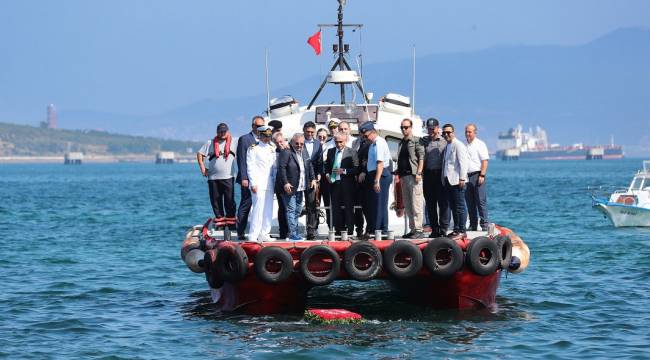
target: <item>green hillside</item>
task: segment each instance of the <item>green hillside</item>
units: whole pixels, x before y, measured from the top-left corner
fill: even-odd
[[[100,131],[84,130],[73,130],[51,129],[5,123],[0,123],[0,156],[37,156],[60,155],[68,151],[79,151],[85,154],[108,155],[143,154],[153,154],[159,151],[172,151],[186,154],[188,147],[195,151],[200,147],[201,143],[190,141],[169,140],[147,137],[133,136],[114,134]]]

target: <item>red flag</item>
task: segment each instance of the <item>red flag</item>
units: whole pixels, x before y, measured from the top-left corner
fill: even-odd
[[[321,32],[319,29],[319,31],[308,38],[307,42],[314,50],[315,51],[316,55],[320,55],[321,51]]]

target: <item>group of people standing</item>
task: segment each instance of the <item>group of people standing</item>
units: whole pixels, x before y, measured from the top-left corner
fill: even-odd
[[[350,239],[372,239],[376,231],[388,232],[388,192],[394,176],[399,174],[402,204],[410,228],[403,238],[421,238],[426,217],[431,228],[430,237],[447,236],[458,238],[464,236],[468,213],[470,221],[470,230],[478,230],[478,225],[485,231],[488,225],[486,179],[488,157],[487,145],[476,137],[476,125],[470,124],[465,127],[467,145],[456,138],[453,125],[447,124],[440,128],[438,120],[431,118],[426,121],[428,136],[418,139],[413,136],[413,121],[405,118],[401,123],[402,138],[397,148],[397,161],[393,161],[388,144],[377,132],[372,121],[360,124],[358,137],[351,136],[349,122],[331,119],[325,128],[318,129],[313,122],[305,122],[302,133],[292,134],[288,143],[280,121],[274,120],[267,125],[260,115],[252,119],[250,132],[240,137],[233,152],[232,137],[226,123],[218,124],[216,136],[204,144],[197,154],[197,160],[202,174],[208,178],[208,188],[216,223],[236,227],[239,240],[270,241],[274,194],[278,201],[279,238],[295,241],[304,239],[297,222],[302,213],[307,215],[305,239],[311,240],[316,238],[322,200],[328,225],[338,235],[346,231]],[[239,207],[235,205],[234,182],[239,183],[241,191]],[[454,224],[453,232],[448,234],[451,218]]]

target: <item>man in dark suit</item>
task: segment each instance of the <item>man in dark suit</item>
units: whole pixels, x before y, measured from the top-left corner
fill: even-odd
[[[249,182],[246,162],[248,149],[254,144],[257,143],[257,128],[264,125],[264,118],[258,115],[252,118],[252,129],[250,133],[239,137],[237,147],[237,159],[238,171],[236,181],[241,187],[241,195],[239,207],[237,213],[237,231],[239,240],[245,240],[245,234],[248,223],[248,219],[252,203],[251,193],[249,187]]]
[[[338,234],[341,230],[346,230],[351,236],[354,232],[355,219],[354,218],[355,178],[359,171],[359,163],[356,151],[346,146],[348,134],[338,133],[333,138],[335,147],[328,150],[327,159],[325,165],[325,176],[330,186],[330,191],[332,211],[332,222]]]
[[[322,152],[322,146],[320,142],[316,137],[316,126],[314,122],[309,121],[303,125],[304,143],[305,141],[304,149],[310,158],[312,167],[316,176],[316,180],[320,183],[322,170],[322,161],[323,157]],[[318,225],[318,205],[316,196],[317,188],[312,189],[308,189],[304,192],[307,217],[306,225],[307,229],[307,240],[312,240],[316,237]]]
[[[278,211],[277,216],[279,228],[279,239],[286,239],[288,236],[288,224],[286,216],[286,208],[282,199],[282,195],[284,192],[283,188],[277,186],[277,175],[276,177],[276,184],[274,184],[274,190],[278,203]],[[287,141],[286,141],[282,132],[276,132],[272,134],[272,139],[276,147],[277,158],[279,159],[281,157],[280,153],[290,151],[290,147]]]
[[[307,153],[304,149],[304,134],[298,133],[292,137],[290,150],[279,152],[277,163],[278,167],[276,179],[276,190],[283,190],[282,197],[286,210],[286,216],[288,225],[289,239],[295,241],[303,240],[298,230],[298,221],[302,208],[304,191],[308,189],[314,189],[316,186],[316,179],[311,162]]]

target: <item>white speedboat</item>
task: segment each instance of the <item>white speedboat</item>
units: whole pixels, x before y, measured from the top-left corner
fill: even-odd
[[[637,172],[628,188],[614,191],[610,196],[608,200],[603,198],[599,198],[592,194],[593,207],[605,214],[615,227],[646,226],[650,226],[650,159],[643,161],[643,169]]]

